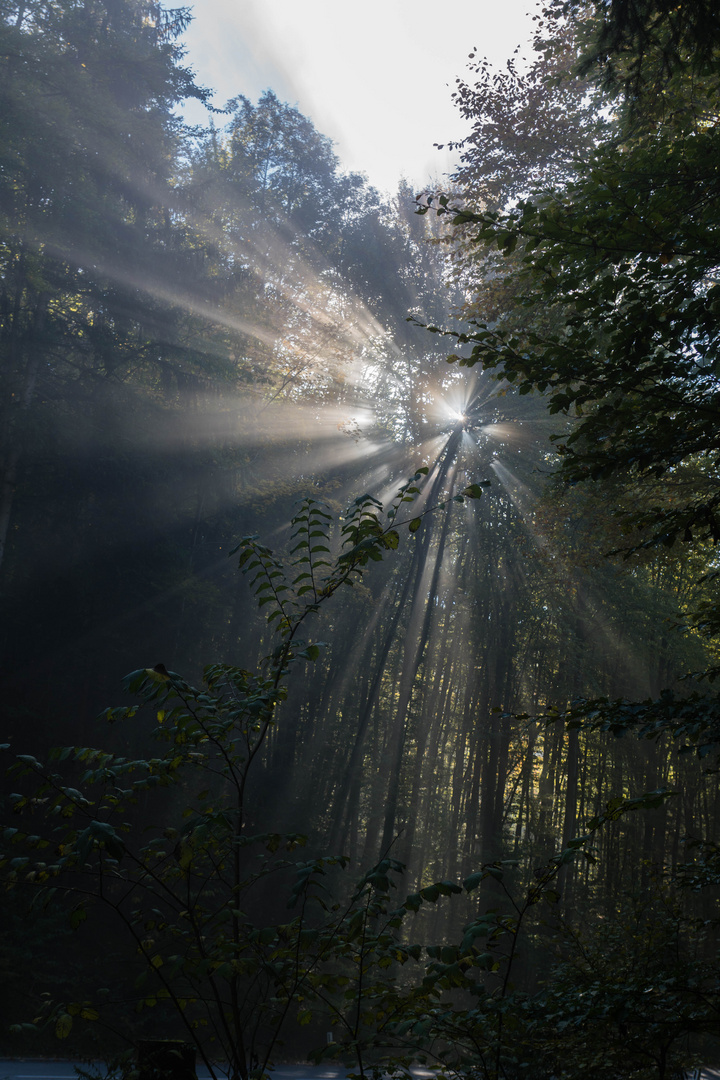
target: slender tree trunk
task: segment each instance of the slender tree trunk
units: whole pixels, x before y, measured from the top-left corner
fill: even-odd
[[[5,448],[2,475],[0,479],[0,572],[4,563],[13,505],[17,487],[22,450],[22,422],[29,410],[33,400],[41,363],[41,339],[44,328],[48,299],[47,294],[40,294],[34,314],[32,332],[23,346],[16,339],[12,347],[16,362],[22,367],[23,353],[26,357],[23,378],[16,405],[9,405],[5,423],[6,427],[0,442]],[[14,325],[19,317],[19,312],[15,311]],[[14,415],[9,409],[15,409]]]
[[[374,662],[375,670],[364,707],[361,711],[351,752],[338,787],[338,794],[333,813],[334,825],[330,840],[331,847],[337,844],[344,831],[346,817],[353,814],[358,802],[362,780],[362,761],[369,723],[376,705],[387,661],[396,633],[399,622],[412,587],[419,575],[418,564],[422,554],[422,545],[415,547],[409,571],[403,576],[403,586],[390,622],[386,629]]]
[[[567,734],[566,785],[562,846],[564,850],[572,838],[577,834],[577,808],[579,765],[579,750],[578,733],[576,729],[570,729]],[[575,872],[575,863],[570,863],[563,868],[564,879],[563,886],[563,903],[566,911],[570,911],[573,900]]]
[[[400,695],[392,731],[389,752],[389,773],[384,826],[381,843],[381,854],[388,850],[394,839],[405,741],[407,715],[416,676],[423,658],[429,634],[433,613],[433,603],[436,596],[449,525],[452,502],[447,502],[431,579],[426,598],[424,594],[423,580],[429,547],[429,529],[422,565],[417,577],[420,589],[416,589],[411,612],[409,641],[404,656]],[[432,489],[430,498],[433,502],[443,485],[453,462],[458,441],[450,437],[445,458]],[[412,628],[419,615],[419,608],[424,602],[425,610],[418,632],[413,635]],[[451,481],[455,469],[450,473]]]

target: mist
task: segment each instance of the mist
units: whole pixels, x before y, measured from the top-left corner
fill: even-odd
[[[126,0],[118,4],[6,5],[2,14],[0,319],[1,399],[0,593],[4,739],[15,753],[73,763],[72,784],[86,782],[92,747],[112,754],[112,791],[127,812],[122,829],[148,829],[191,886],[195,836],[174,823],[236,786],[242,796],[233,853],[257,833],[272,853],[297,846],[327,879],[339,910],[370,868],[407,919],[387,963],[403,992],[412,986],[410,942],[445,950],[531,881],[546,891],[512,978],[519,994],[544,994],[552,957],[566,960],[585,929],[621,925],[631,909],[656,913],[661,879],[685,865],[684,840],[713,835],[719,810],[715,778],[670,738],[618,738],[612,724],[575,722],[574,702],[651,700],[688,692],[682,677],[711,665],[716,639],[688,626],[716,571],[712,549],[646,545],[634,562],[616,554],[638,526],[625,511],[643,501],[625,475],[564,483],[561,458],[581,411],[549,407],[554,374],[532,392],[509,361],[475,363],[469,351],[500,325],[550,336],[554,315],[540,305],[523,315],[521,289],[500,243],[488,251],[439,202],[402,181],[392,196],[375,190],[363,173],[344,172],[330,139],[270,89],[254,102],[240,92],[208,126],[184,127],[177,108],[207,99],[182,58],[186,14]],[[62,1016],[96,1015],[89,1002],[101,940],[107,942],[111,1006],[121,1018],[109,1036],[74,1029],[70,1045],[95,1055],[140,1038],[190,1038],[178,1019],[148,1020],[149,989],[142,1015],[128,1005],[152,931],[141,931],[127,954],[107,912],[75,949],[51,903],[36,924],[12,893],[5,936],[25,939],[40,973],[30,988],[18,979],[27,960],[12,943],[3,1009],[16,1026],[37,1014],[46,984],[60,1005],[30,1038],[46,1053]],[[202,797],[152,756],[184,708],[185,721],[255,695],[265,694],[256,727],[243,712],[243,766],[219,763]],[[544,129],[528,149],[528,175],[480,167],[477,126],[448,188],[458,208],[513,209],[543,169],[557,181],[577,153],[576,130],[559,165],[564,118],[554,114],[554,144]],[[312,1018],[294,1003],[284,1050],[268,1051],[279,997],[242,1019],[248,1046],[228,1036],[218,1056],[234,1076],[305,1056],[344,1012],[329,990]],[[261,929],[287,918],[290,863],[254,891],[241,917]],[[432,1043],[402,1043],[411,1059],[468,1073],[468,1059],[442,1058],[451,1036],[433,1028]],[[672,500],[705,489],[693,461],[652,482]],[[446,992],[509,994],[493,960],[481,961],[470,990],[459,973]],[[15,809],[38,815],[53,794],[25,795],[41,765],[20,776]],[[234,994],[243,973],[238,878],[229,890],[238,966],[228,978]],[[122,788],[120,758],[163,778],[159,788]],[[577,839],[607,823],[582,860],[551,863]],[[115,859],[110,892],[125,882],[122,858],[97,835],[92,850]],[[688,918],[713,920],[713,900],[689,898]],[[280,566],[290,603],[261,590]],[[202,1010],[187,986],[182,993],[197,1032]],[[46,841],[62,861],[78,838]],[[347,1061],[363,1041],[347,1020]],[[24,1048],[19,1027],[5,1037],[8,1054]],[[607,117],[598,113],[582,137],[595,140]],[[216,1061],[200,1035],[194,1035],[204,1064]],[[518,921],[537,902],[513,902]],[[576,108],[594,107],[581,87]],[[220,882],[227,863],[212,855]],[[613,797],[622,809],[602,818]],[[52,759],[50,747],[76,748]]]

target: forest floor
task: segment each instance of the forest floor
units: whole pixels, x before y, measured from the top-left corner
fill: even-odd
[[[0,1059],[0,1080],[75,1080],[76,1074],[75,1070],[76,1064],[87,1071],[88,1063],[69,1060],[21,1058],[17,1059]],[[282,1064],[273,1070],[274,1080],[341,1080],[347,1075],[343,1067],[332,1065],[316,1066],[303,1064]],[[706,1067],[702,1072],[699,1080],[720,1080],[720,1067]],[[418,1080],[425,1080],[433,1074],[429,1070],[419,1068],[412,1071]],[[209,1080],[207,1073],[200,1068],[197,1074],[198,1080]],[[687,1074],[694,1079],[696,1074]]]
[[[28,1058],[4,1059],[0,1058],[0,1080],[76,1080],[76,1066],[88,1071],[88,1062],[41,1058]],[[272,1072],[274,1080],[341,1080],[346,1076],[346,1072],[341,1066],[330,1064],[319,1066],[299,1063],[278,1065]],[[413,1071],[418,1080],[425,1080],[433,1074],[428,1070],[419,1068]],[[201,1068],[197,1071],[198,1080],[209,1080],[207,1072]],[[712,1080],[720,1080],[720,1071],[712,1074]],[[101,1063],[96,1064],[102,1069]]]

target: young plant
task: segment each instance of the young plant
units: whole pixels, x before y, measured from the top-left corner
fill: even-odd
[[[195,688],[161,664],[133,672],[125,682],[142,704],[105,710],[109,723],[130,723],[143,705],[155,711],[154,754],[133,759],[93,747],[68,746],[50,752],[47,763],[19,753],[9,771],[19,787],[9,800],[18,823],[3,829],[0,871],[5,887],[32,893],[44,903],[64,902],[72,925],[79,928],[98,905],[110,912],[140,970],[136,983],[139,1009],[165,1007],[174,1019],[165,1021],[194,1045],[213,1078],[220,1060],[231,1077],[246,1080],[250,1061],[262,1074],[284,1021],[313,984],[336,938],[333,927],[346,916],[339,909],[330,914],[331,931],[320,935],[316,913],[328,909],[317,885],[330,869],[346,865],[342,857],[319,858],[298,865],[292,854],[305,843],[303,836],[251,831],[249,826],[248,781],[286,694],[292,664],[317,660],[320,644],[299,637],[309,618],[342,586],[354,584],[367,566],[398,546],[402,523],[414,532],[422,514],[399,521],[401,511],[419,495],[423,468],[400,489],[386,512],[370,494],[354,500],[340,527],[340,554],[332,555],[332,517],[320,502],[307,497],[292,521],[292,559],[288,572],[275,554],[253,537],[245,537],[235,550],[279,642],[256,671],[219,663],[205,668],[203,688]],[[278,925],[260,925],[253,911],[274,880],[276,895],[290,872],[296,875],[293,918]],[[98,1023],[104,1014],[100,1000],[55,1002],[50,1012],[57,1037],[67,1038],[77,1018]]]

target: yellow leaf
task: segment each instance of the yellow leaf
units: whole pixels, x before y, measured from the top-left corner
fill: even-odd
[[[57,1019],[55,1027],[55,1034],[58,1039],[63,1039],[68,1037],[72,1029],[73,1019],[68,1013],[63,1013]]]

